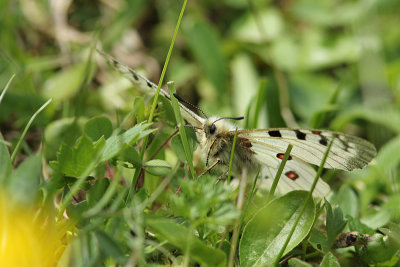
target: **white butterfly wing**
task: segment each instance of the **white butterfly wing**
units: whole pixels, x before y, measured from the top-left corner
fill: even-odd
[[[105,53],[103,51],[97,50],[108,62],[122,74],[132,82],[137,88],[145,93],[155,93],[157,89],[157,85],[156,85],[140,74],[134,70]],[[205,120],[179,102],[180,107],[183,118],[189,123],[193,126],[197,127],[201,127]],[[171,97],[169,93],[162,89],[160,89],[160,94],[166,98],[171,101]]]
[[[295,190],[310,190],[313,181],[316,175],[314,168],[305,162],[293,156],[292,155],[286,163],[278,184],[277,187],[277,191],[282,194]],[[270,188],[274,179],[274,178],[283,158],[284,154],[282,152],[277,158],[276,151],[267,147],[255,144],[251,148],[255,155],[255,157],[261,165],[260,177],[261,183],[261,187],[265,187]],[[327,196],[330,191],[330,186],[321,179],[320,178],[313,192],[313,196],[322,198]]]
[[[376,154],[376,149],[372,144],[365,140],[355,136],[334,132],[322,130],[297,130],[278,128],[273,129],[253,130],[242,130],[238,133],[238,137],[248,139],[252,146],[251,150],[266,150],[275,152],[275,157],[279,157],[279,153],[284,153],[290,143],[293,145],[291,156],[311,164],[319,165],[326,151],[329,142],[334,138],[333,143],[325,164],[323,168],[329,168],[347,170],[360,169],[367,165],[373,158]]]

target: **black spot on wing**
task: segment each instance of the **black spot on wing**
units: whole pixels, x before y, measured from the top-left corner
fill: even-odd
[[[328,139],[326,137],[322,136],[321,135],[321,139],[319,141],[320,144],[326,146],[328,145]]]
[[[135,74],[137,73],[132,73],[133,78],[137,81],[139,80],[139,77]]]
[[[152,84],[148,81],[147,82],[147,86],[151,88],[152,88]]]
[[[296,135],[297,139],[302,140],[306,140],[306,134],[302,132],[299,130],[295,130]]]
[[[271,130],[267,132],[269,133],[268,134],[272,137],[282,137],[282,136],[279,130]]]

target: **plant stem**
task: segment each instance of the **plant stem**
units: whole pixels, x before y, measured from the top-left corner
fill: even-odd
[[[272,185],[267,198],[267,203],[271,201],[273,197],[277,186],[282,173],[285,165],[290,155],[293,145],[289,144],[286,151],[284,155],[284,157],[280,165],[276,174]]]

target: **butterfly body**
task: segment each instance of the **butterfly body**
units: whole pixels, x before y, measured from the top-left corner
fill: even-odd
[[[202,141],[201,141],[203,152],[202,154],[207,155],[206,166],[218,160],[220,165],[228,166],[232,149],[236,127],[228,122],[217,117],[211,117],[204,121],[203,130]],[[251,172],[257,170],[257,161],[254,157],[254,153],[251,149],[251,142],[245,138],[237,138],[235,146],[235,154],[232,165],[234,173],[240,173],[241,169],[245,167]]]

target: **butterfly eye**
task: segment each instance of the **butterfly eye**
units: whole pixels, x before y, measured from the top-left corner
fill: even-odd
[[[216,130],[216,128],[215,124],[212,124],[210,127],[209,132],[210,130],[210,134],[214,134]]]

